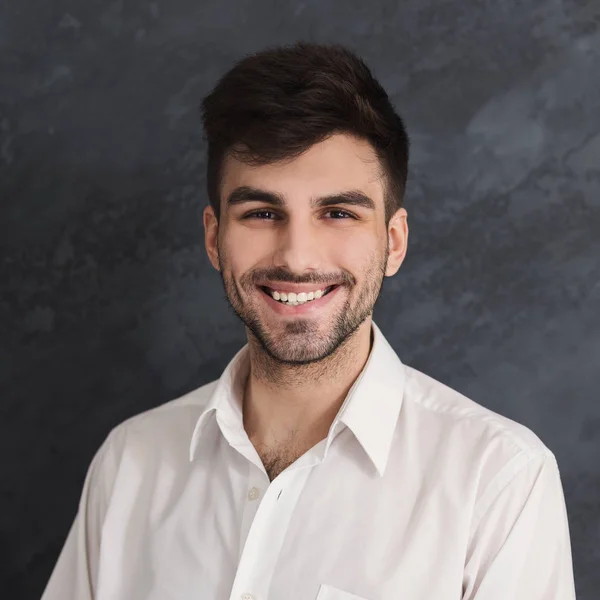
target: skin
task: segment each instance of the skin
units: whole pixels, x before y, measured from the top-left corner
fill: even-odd
[[[245,325],[250,353],[250,373],[246,382],[243,401],[244,426],[271,479],[318,442],[324,439],[350,388],[362,370],[370,353],[372,313],[384,280],[397,272],[405,257],[408,238],[407,211],[402,207],[385,223],[383,175],[374,151],[367,141],[345,134],[336,134],[294,159],[262,166],[250,166],[229,155],[225,160],[221,185],[221,215],[218,221],[211,206],[204,209],[205,245],[211,263],[220,273],[228,300]],[[327,304],[315,311],[299,315],[277,313],[256,283],[265,279],[273,289],[285,290],[286,283],[311,283],[317,290],[325,282],[336,281],[342,284]],[[340,202],[328,207],[312,206],[311,199],[349,190],[358,190],[374,201],[374,209]],[[279,194],[284,206],[274,206],[260,197],[230,206],[227,201],[231,193],[242,185]]]

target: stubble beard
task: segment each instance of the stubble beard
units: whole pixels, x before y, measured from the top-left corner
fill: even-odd
[[[352,289],[344,285],[345,289],[338,292],[347,294],[346,300],[334,315],[328,332],[324,335],[319,333],[318,324],[310,322],[316,317],[299,317],[286,324],[285,332],[294,338],[288,341],[282,340],[277,341],[261,320],[259,311],[243,300],[239,285],[225,268],[226,260],[222,260],[223,254],[219,252],[220,274],[227,299],[234,312],[248,329],[267,356],[274,362],[289,365],[306,365],[322,361],[331,355],[356,333],[359,327],[373,312],[374,306],[381,293],[385,276],[389,248],[386,243],[385,253],[374,258],[356,300],[352,299]],[[249,294],[260,293],[250,277],[245,279],[246,283],[243,287],[247,289]],[[310,339],[309,343],[297,343],[303,339]]]

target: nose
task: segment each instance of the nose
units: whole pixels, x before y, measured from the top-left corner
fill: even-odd
[[[319,269],[323,250],[323,244],[318,235],[315,227],[307,221],[298,218],[294,219],[290,218],[286,224],[280,229],[277,243],[277,247],[274,259],[275,265],[284,267],[291,272],[299,274],[311,270]]]

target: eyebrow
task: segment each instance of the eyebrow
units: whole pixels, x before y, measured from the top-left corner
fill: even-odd
[[[282,209],[286,204],[284,196],[275,192],[260,189],[249,186],[240,186],[231,192],[226,201],[226,205],[230,207],[250,202],[262,202]],[[375,202],[368,196],[359,190],[348,190],[342,192],[311,199],[311,207],[316,208],[323,208],[340,204],[362,207],[375,212],[376,208]]]

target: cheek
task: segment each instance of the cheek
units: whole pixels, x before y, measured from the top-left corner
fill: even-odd
[[[339,244],[335,248],[334,261],[341,267],[353,274],[360,276],[361,273],[372,268],[373,262],[377,260],[381,251],[374,245],[372,237],[363,236],[351,238]]]
[[[221,252],[227,263],[226,268],[232,272],[234,276],[239,277],[263,261],[266,255],[267,257],[271,249],[265,236],[252,235],[253,232],[241,228],[237,230],[229,232],[221,241]]]

